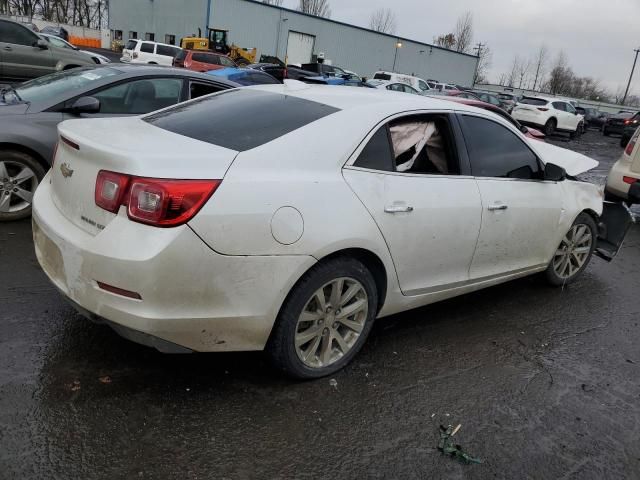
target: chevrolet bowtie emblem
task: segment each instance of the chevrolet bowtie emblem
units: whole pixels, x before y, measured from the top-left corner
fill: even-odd
[[[67,178],[72,176],[74,171],[73,169],[70,169],[68,164],[66,163],[62,163],[60,167],[61,172],[63,176],[63,177]]]

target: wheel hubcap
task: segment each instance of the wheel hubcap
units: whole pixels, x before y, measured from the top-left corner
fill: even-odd
[[[554,270],[560,278],[567,279],[571,277],[579,271],[586,262],[590,252],[593,240],[590,228],[584,224],[579,224],[573,226],[564,238],[554,256],[553,263]]]
[[[343,277],[327,283],[313,294],[303,309],[296,326],[295,343],[296,352],[300,360],[308,367],[317,368],[325,367],[336,362],[350,351],[356,343],[362,332],[367,318],[368,310],[368,296],[362,284],[355,279]]]
[[[36,175],[30,168],[19,162],[4,160],[0,160],[0,214],[17,212],[29,207],[32,202],[34,193],[38,185],[38,180]]]

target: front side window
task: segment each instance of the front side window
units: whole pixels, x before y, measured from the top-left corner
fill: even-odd
[[[465,115],[461,117],[464,131],[464,136],[471,163],[472,174],[477,177],[513,178],[530,180],[535,179],[542,179],[542,172],[536,156],[525,144],[522,140],[507,128],[491,120],[479,117]]]
[[[221,65],[225,66],[226,67],[236,67],[236,65],[230,58],[226,57],[222,56],[224,57],[219,57],[219,58]]]
[[[197,82],[190,82],[190,99],[194,99],[220,91],[222,88],[215,85]]]
[[[576,113],[576,109],[575,108],[572,104],[568,103],[565,103],[565,110],[570,113],[574,114]]]
[[[140,51],[140,52],[147,53],[154,53],[154,49],[155,45],[151,43],[144,42],[141,44]]]
[[[0,42],[18,45],[31,46],[38,40],[37,36],[28,29],[17,24],[0,20]]]
[[[137,45],[138,42],[135,40],[129,40],[126,45],[125,48],[125,49],[130,50],[132,51],[136,49]]]
[[[425,91],[429,90],[429,88],[427,84],[424,81],[420,80],[418,82],[418,86],[420,90]]]
[[[91,95],[100,101],[100,114],[116,114],[129,115],[147,113],[177,104],[180,100],[182,88],[182,80],[174,78],[152,78],[132,81],[113,86]]]

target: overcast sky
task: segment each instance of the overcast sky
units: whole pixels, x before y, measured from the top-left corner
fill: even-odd
[[[493,51],[493,61],[489,79],[494,83],[500,74],[508,71],[514,55],[532,56],[543,42],[550,48],[554,57],[563,48],[575,73],[581,76],[591,76],[600,80],[602,85],[614,91],[619,86],[626,86],[633,61],[634,49],[640,47],[640,32],[637,25],[640,20],[640,0],[446,0],[442,1],[410,0],[330,0],[333,19],[368,27],[370,13],[378,8],[392,6],[397,16],[397,35],[431,43],[435,35],[452,31],[458,15],[468,10],[474,14],[474,43],[481,41],[488,44]],[[630,91],[640,95],[640,61]],[[294,8],[299,4],[298,0],[284,0],[283,6]]]

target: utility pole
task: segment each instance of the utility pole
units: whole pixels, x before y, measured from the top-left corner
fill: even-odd
[[[481,42],[479,42],[474,49],[477,53],[478,60],[476,66],[472,87],[476,85],[475,84],[477,80],[478,72],[480,65],[482,50],[486,45]]]
[[[634,72],[639,52],[640,54],[640,49],[635,49],[634,52],[635,52],[635,56],[631,72],[627,86],[622,102],[623,107],[625,103],[627,98],[630,87]]]

